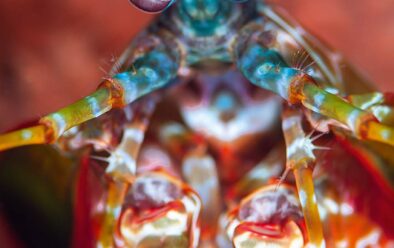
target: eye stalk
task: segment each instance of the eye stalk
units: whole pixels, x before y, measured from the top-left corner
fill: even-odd
[[[149,13],[156,13],[164,11],[167,8],[173,3],[176,1],[174,0],[129,0],[133,5],[137,7],[137,8]]]

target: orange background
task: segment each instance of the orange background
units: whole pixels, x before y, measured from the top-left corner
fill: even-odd
[[[114,57],[120,54],[134,35],[148,23],[152,16],[137,11],[125,0],[70,0],[64,1],[42,0],[0,0],[0,132],[24,121],[38,118],[61,107],[71,103],[93,91],[112,63]],[[283,6],[308,29],[340,51],[383,90],[393,90],[394,74],[394,0],[275,0]]]

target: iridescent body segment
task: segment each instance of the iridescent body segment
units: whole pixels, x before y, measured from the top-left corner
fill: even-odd
[[[296,23],[262,1],[196,0],[158,1],[130,1],[144,11],[155,13],[165,11],[145,31],[140,34],[121,57],[117,68],[103,81],[95,92],[75,103],[40,119],[38,125],[0,135],[0,151],[24,145],[55,143],[63,156],[71,156],[76,162],[82,158],[101,169],[102,185],[106,192],[86,214],[93,233],[92,243],[98,247],[357,247],[373,244],[389,245],[394,243],[394,218],[391,213],[394,205],[394,126],[394,94],[373,92],[370,85],[353,70],[340,56],[319,42]],[[75,243],[81,244],[83,237],[77,236]],[[360,182],[368,184],[368,191]]]

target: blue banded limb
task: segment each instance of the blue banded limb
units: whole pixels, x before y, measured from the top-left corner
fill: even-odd
[[[180,62],[180,57],[177,49],[173,49],[169,50],[165,45],[158,43],[154,48],[139,55],[137,59],[133,62],[133,67],[127,71],[119,73],[103,81],[95,92],[88,96],[68,106],[41,118],[36,126],[23,129],[0,135],[0,151],[1,151],[25,145],[38,144],[46,144],[55,142],[64,132],[73,127],[103,114],[114,108],[121,108],[133,102],[137,99],[169,84],[170,81],[176,77]]]
[[[318,86],[313,78],[301,69],[289,67],[275,49],[266,47],[259,39],[260,30],[246,29],[244,34],[240,37],[236,43],[234,51],[234,55],[237,65],[240,70],[250,82],[262,88],[277,94],[288,102],[293,105],[299,104],[312,111],[337,121],[347,128],[357,137],[361,139],[376,141],[392,145],[394,145],[394,128],[379,121],[374,114],[369,111],[360,108],[340,96],[333,94]]]

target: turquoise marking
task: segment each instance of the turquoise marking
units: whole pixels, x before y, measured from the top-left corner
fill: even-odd
[[[178,6],[178,13],[180,17],[185,24],[188,29],[188,32],[192,32],[195,36],[214,36],[223,31],[223,26],[225,26],[229,16],[231,14],[232,4],[234,4],[229,1],[217,0],[179,0],[182,2],[176,6]]]
[[[221,92],[217,97],[215,101],[215,105],[218,110],[221,111],[228,111],[234,109],[236,105],[236,102],[233,95],[231,93],[227,92]]]
[[[123,87],[124,93],[124,102],[129,103],[142,96],[152,92],[156,89],[164,87],[167,84],[176,76],[179,65],[178,61],[170,57],[166,52],[160,51],[153,51],[148,53],[142,57],[137,59],[134,64],[134,70],[124,72],[117,74],[113,77]]]
[[[256,44],[250,44],[238,59],[237,63],[240,70],[245,76],[248,79],[254,84],[265,89],[275,93],[288,100],[288,95],[289,87],[294,78],[301,73],[298,69],[288,67],[280,55],[276,51],[264,48]]]

